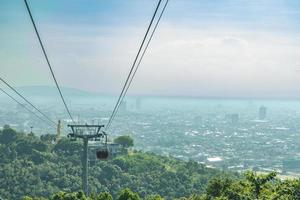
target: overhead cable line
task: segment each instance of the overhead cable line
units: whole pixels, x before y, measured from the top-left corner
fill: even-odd
[[[49,117],[39,109],[35,106],[28,100],[19,92],[12,86],[6,81],[2,78],[0,76],[0,80],[12,90],[20,97],[32,107],[37,111],[43,116],[50,122],[56,126],[57,125],[56,122],[55,122]]]
[[[49,60],[45,49],[40,36],[35,23],[31,12],[30,9],[29,4],[28,6],[27,0],[24,0],[26,7],[32,23],[36,34],[38,39],[43,52],[44,56],[46,60],[52,76],[55,83],[60,96],[66,110],[69,116],[73,122],[74,123],[73,117],[72,116],[66,103],[63,95],[56,78],[53,70]]]
[[[141,50],[148,35],[149,29],[151,28],[153,21],[155,17],[161,1],[159,1],[159,2],[152,18],[146,33],[144,39],[138,52],[134,62],[123,88],[113,112],[107,124],[106,129],[107,130],[110,126],[115,117],[122,102],[129,88],[134,77],[143,58],[146,52],[151,41],[159,23],[167,5],[169,1],[170,0],[167,0],[164,6],[156,23],[154,28],[153,29],[150,37],[136,66],[136,62],[139,56]],[[133,70],[133,74],[132,73]]]
[[[49,124],[49,122],[42,118],[34,112],[28,108],[23,104],[16,99],[4,90],[1,88],[0,89],[1,91],[13,100],[18,104],[28,111],[29,112],[37,117],[37,118],[46,123]],[[52,124],[51,124],[52,126],[54,125]]]
[[[108,122],[106,126],[106,129],[108,129],[112,121],[113,117],[117,111],[117,110],[119,106],[118,106],[120,102],[127,85],[131,76],[138,58],[140,53],[142,49],[149,32],[159,7],[161,3],[161,0],[159,0],[158,4],[157,5],[154,13],[151,19],[150,24],[149,24],[146,32],[143,39],[141,44],[138,50],[138,52],[133,63],[129,73],[127,77],[124,85],[120,94],[117,102],[110,117]]]
[[[109,128],[116,115],[121,104],[122,103],[125,96],[126,95],[129,88],[136,73],[146,52],[151,41],[155,32],[162,17],[166,7],[168,4],[169,0],[167,0],[162,10],[153,30],[149,39],[138,62],[138,64],[136,66],[132,76],[130,78],[129,84],[127,84],[125,91],[122,96],[117,108],[116,111],[112,117],[112,119],[110,123],[108,124],[107,129]]]

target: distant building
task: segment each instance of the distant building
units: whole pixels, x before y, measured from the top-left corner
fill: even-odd
[[[261,106],[259,109],[259,120],[265,120],[266,118],[267,112],[267,108],[265,106]]]
[[[138,97],[136,99],[136,110],[140,110],[141,108],[141,99],[142,98]]]
[[[231,117],[231,122],[234,123],[238,123],[239,121],[239,114],[232,114]]]
[[[125,112],[127,109],[127,102],[126,101],[122,101],[119,108],[121,112]]]
[[[222,158],[220,157],[211,157],[207,158],[207,165],[211,166],[213,168],[222,168],[224,167],[224,163]]]
[[[235,124],[239,122],[239,114],[235,113],[233,114],[227,114],[225,115],[225,119],[227,122]]]
[[[200,125],[203,121],[202,117],[201,116],[197,116],[195,117],[194,118],[194,123],[199,124],[200,122]]]

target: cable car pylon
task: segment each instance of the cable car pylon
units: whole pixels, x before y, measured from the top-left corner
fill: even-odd
[[[82,167],[82,188],[84,192],[87,196],[89,195],[88,184],[88,144],[89,140],[93,140],[98,141],[104,138],[105,139],[104,144],[104,150],[103,148],[98,150],[96,154],[98,159],[103,160],[107,159],[109,155],[108,149],[107,146],[107,134],[100,129],[104,127],[104,125],[89,125],[87,124],[83,125],[73,124],[67,126],[71,128],[72,132],[72,133],[68,134],[68,138],[72,140],[76,140],[78,138],[83,140],[83,146]]]
[[[61,120],[58,120],[57,127],[56,140],[55,138],[56,145],[59,141],[61,136]]]

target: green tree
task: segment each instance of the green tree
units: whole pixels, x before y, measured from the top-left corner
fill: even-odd
[[[209,181],[209,182],[206,190],[207,194],[213,197],[218,197],[222,196],[226,192],[233,182],[234,181],[230,178],[226,177],[216,177]]]
[[[101,193],[97,196],[95,200],[113,200],[113,199],[110,193],[106,192],[103,192]]]
[[[3,126],[3,129],[10,129],[10,125],[6,124]]]
[[[165,199],[160,196],[160,195],[156,194],[158,195],[151,195],[146,197],[146,200],[163,200]]]
[[[276,176],[277,175],[276,172],[272,172],[268,174],[264,175],[258,175],[252,171],[249,171],[245,173],[246,179],[249,181],[252,186],[254,191],[254,195],[256,199],[258,199],[262,188],[266,183],[274,179]]]
[[[5,144],[9,144],[11,143],[17,139],[18,134],[15,130],[8,127],[7,127],[5,128],[4,128],[0,135],[0,143]]]
[[[51,199],[52,200],[88,200],[88,198],[84,195],[85,194],[81,191],[73,193],[60,192],[54,195]]]
[[[66,138],[63,138],[54,146],[53,151],[57,153],[62,154],[66,156],[68,156],[76,154],[81,155],[82,147],[82,143],[78,141],[70,141],[70,140]]]
[[[121,191],[119,196],[118,196],[117,200],[140,200],[140,198],[138,194],[131,191],[131,190],[127,188]]]
[[[134,146],[134,140],[129,136],[120,136],[114,139],[115,144],[116,143],[122,145],[122,146],[127,148],[130,147]]]
[[[40,136],[41,141],[45,142],[50,143],[54,142],[56,139],[56,135],[54,134],[44,134]]]

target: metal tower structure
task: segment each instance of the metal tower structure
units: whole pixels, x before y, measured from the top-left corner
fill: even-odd
[[[88,141],[91,140],[99,140],[102,138],[106,137],[106,135],[104,132],[100,132],[100,131],[102,127],[103,129],[104,125],[90,125],[84,124],[86,125],[68,125],[68,127],[70,127],[72,131],[72,133],[68,134],[68,136],[71,140],[75,140],[78,138],[83,140],[83,147],[82,166],[82,188],[85,194],[89,196],[88,183]]]
[[[56,139],[56,145],[59,141],[61,136],[61,120],[58,120],[57,128]]]

